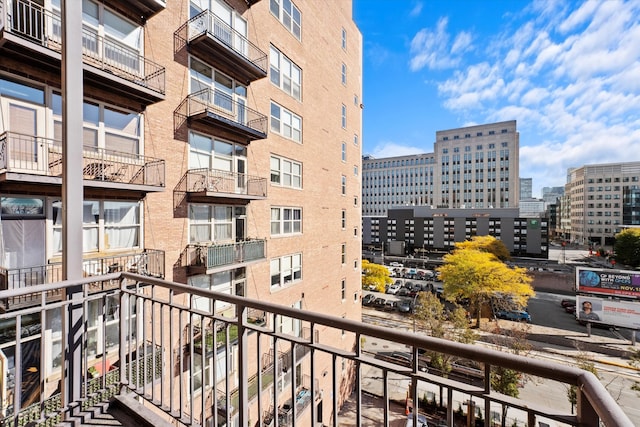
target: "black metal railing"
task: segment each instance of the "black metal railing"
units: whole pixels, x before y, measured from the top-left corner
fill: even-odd
[[[242,195],[254,197],[266,197],[267,187],[267,182],[265,178],[246,174],[212,169],[203,168],[201,169],[189,169],[174,190],[188,193],[211,192],[225,194],[229,194]]]
[[[267,127],[267,117],[259,112],[248,107],[243,103],[237,101],[230,95],[221,91],[210,88],[206,88],[189,95],[183,100],[175,112],[178,116],[185,118],[210,117],[225,122],[231,123],[238,127],[245,128],[257,133],[266,135]]]
[[[175,37],[178,41],[177,46],[183,46],[201,36],[205,35],[216,42],[225,46],[252,64],[260,70],[266,75],[267,71],[267,54],[251,42],[244,36],[230,26],[207,9],[192,18],[180,27],[174,34]]]
[[[83,178],[87,180],[163,187],[165,183],[165,161],[147,156],[85,145],[83,149]],[[56,177],[62,176],[62,165],[63,155],[61,142],[53,139],[13,132],[5,132],[0,135],[0,170]]]
[[[486,415],[507,409],[529,425],[556,423],[560,425],[624,427],[634,425],[594,374],[546,360],[527,358],[473,345],[462,344],[332,316],[129,273],[111,273],[97,279],[120,284],[108,292],[95,294],[88,291],[96,279],[92,278],[0,291],[0,299],[38,295],[42,304],[10,313],[0,313],[0,335],[3,351],[15,354],[13,366],[4,366],[6,400],[4,426],[25,425],[27,419],[39,425],[53,425],[72,416],[73,408],[105,401],[115,393],[133,393],[167,416],[187,424],[248,425],[250,413],[282,425],[310,425],[321,409],[334,426],[346,424],[361,425],[364,416],[371,417],[361,402],[364,393],[371,393],[362,380],[365,371],[380,384],[379,425],[388,425],[390,384],[401,388],[420,411],[423,394],[438,393],[450,426],[466,401]],[[556,381],[561,395],[567,397],[564,387],[576,386],[577,406],[550,407],[524,399],[505,396],[493,391],[489,383],[491,368],[497,366],[511,369],[537,382]],[[420,349],[474,360],[484,373],[485,385],[477,386],[420,370],[417,362]],[[410,362],[396,363],[365,354],[363,348],[370,339],[406,348]],[[80,353],[80,368],[66,371],[60,358],[73,357],[54,343],[65,336]],[[223,314],[193,307],[192,296],[209,300],[210,308],[223,301],[225,308]],[[281,328],[286,319],[294,319],[310,333],[288,333]],[[350,412],[340,412],[340,406],[353,392],[357,403]],[[270,347],[278,353],[264,368],[261,348]],[[248,311],[264,313],[265,321],[257,324],[248,320]],[[62,390],[71,390],[73,384],[81,384],[80,393],[64,396],[58,391],[63,382]],[[55,289],[68,297],[51,301],[47,296]],[[63,313],[80,310],[79,323]],[[210,339],[213,358],[209,352],[198,351]],[[53,354],[46,358],[38,356],[45,348]],[[297,346],[310,349],[303,354],[296,351]]]
[[[165,91],[165,68],[142,56],[139,51],[111,38],[99,36],[95,31],[85,28],[82,35],[83,57],[84,62],[105,71],[123,78],[128,81],[163,95]],[[33,1],[23,0],[0,0],[0,7],[3,11],[6,18],[4,25],[4,30],[58,53],[62,52],[62,24],[60,16]]]
[[[184,255],[184,266],[193,267],[200,267],[206,269],[210,269],[222,266],[261,260],[265,259],[266,255],[266,239],[253,239],[229,243],[191,244],[187,246]]]

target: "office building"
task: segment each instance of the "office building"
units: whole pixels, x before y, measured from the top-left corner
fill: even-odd
[[[363,217],[363,245],[381,249],[384,245],[386,253],[395,246],[404,247],[404,254],[395,253],[395,255],[413,255],[417,257],[424,252],[441,254],[453,250],[456,242],[464,241],[476,236],[490,235],[502,241],[513,256],[548,258],[548,219],[543,217],[527,218],[521,216],[518,208],[468,209],[452,209],[432,208],[424,207],[401,207],[390,209],[385,217]],[[401,246],[391,242],[402,242]]]
[[[519,179],[520,187],[520,200],[529,199],[533,197],[532,189],[533,183],[533,179],[531,178],[521,178]]]
[[[62,280],[63,168],[81,171],[83,197],[82,224],[83,276],[122,271],[134,271],[204,289],[360,320],[361,187],[362,37],[352,18],[352,1],[196,0],[183,2],[156,0],[66,2],[82,8],[82,26],[75,35],[82,43],[76,68],[84,71],[82,100],[70,106],[71,117],[83,117],[82,133],[70,134],[64,144],[63,106],[72,104],[63,88],[63,21],[60,1],[0,0],[0,110],[2,241],[2,285],[7,289]],[[61,370],[61,337],[49,329],[55,317],[46,322],[29,348],[22,348],[22,358],[43,358],[41,376],[22,395],[31,397],[15,404],[17,410],[55,392],[55,383],[42,382]],[[308,371],[309,353],[290,358],[292,351],[264,343],[262,350],[268,363],[296,363],[287,370],[282,369],[265,390],[284,392],[318,382],[317,390],[332,390],[320,373],[331,368],[331,357],[316,358],[317,376],[301,375],[293,385],[291,371]],[[234,390],[237,365],[231,363],[234,350],[180,362],[179,368],[194,380],[191,387],[217,389],[213,366],[226,366],[227,386]],[[88,334],[97,338],[89,343],[86,363],[93,364],[100,356],[117,357],[109,340],[104,349],[99,338],[118,322],[117,300],[109,300],[107,314],[97,299]],[[310,332],[297,321],[281,316],[273,326],[282,333],[303,336]],[[208,299],[192,297],[193,307],[222,316],[232,316],[226,304],[211,304]],[[351,350],[355,342],[328,330],[325,337]],[[2,342],[0,349],[12,365],[16,354],[15,342]],[[319,394],[312,400],[327,420],[333,404],[321,405]],[[345,364],[338,376],[348,381],[351,364]],[[78,153],[78,163],[70,164],[65,156]],[[190,302],[191,295],[183,292],[175,300]],[[296,414],[309,419],[309,411]],[[192,393],[188,399],[205,398]],[[254,420],[258,409],[251,407]]]
[[[363,160],[363,216],[386,215],[388,209],[401,206],[429,206],[443,208],[509,208],[518,206],[519,190],[519,134],[516,128],[516,120],[441,131],[437,131],[433,153],[377,159],[367,155]]]
[[[567,183],[565,187],[565,196],[561,201],[567,205],[562,207],[560,214],[562,230],[566,239],[574,243],[588,245],[614,245],[615,235],[622,230],[624,226],[638,224],[638,198],[634,196],[640,188],[640,162],[615,163],[587,165],[569,169]]]

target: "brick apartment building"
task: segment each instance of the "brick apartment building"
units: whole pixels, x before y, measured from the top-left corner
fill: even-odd
[[[2,248],[0,279],[5,287],[61,281],[63,166],[82,169],[83,200],[82,227],[83,275],[92,275],[127,269],[225,293],[247,296],[305,310],[317,311],[350,319],[360,319],[361,193],[362,37],[352,18],[352,1],[223,0],[175,1],[151,0],[83,1],[82,57],[83,77],[83,135],[73,135],[63,145],[62,28],[60,1],[0,0],[0,177]],[[348,365],[334,366],[330,357],[315,359],[315,377],[310,376],[308,354],[292,356],[293,348],[266,341],[262,346],[266,361],[282,368],[270,386],[290,396],[293,362],[296,370],[296,389],[307,389],[311,380],[323,391],[323,372],[349,370]],[[60,337],[53,335],[22,349],[23,357],[44,357],[46,376],[60,368]],[[194,382],[217,388],[212,372],[217,365],[233,372],[233,354],[213,354],[189,367]],[[296,415],[328,424],[333,408],[319,393],[310,400],[315,411],[301,411]],[[111,317],[101,314],[89,322],[88,334],[108,334],[110,322],[117,322],[117,307],[109,307]],[[271,326],[285,333],[303,336],[309,330],[295,320],[283,318]],[[82,145],[82,165],[66,164],[62,147]],[[0,350],[10,361],[15,355],[15,345],[10,341],[0,343]],[[322,337],[350,349],[355,343],[338,335]],[[193,306],[225,314],[226,306],[207,307],[194,297]],[[91,346],[86,350],[89,360],[110,350]],[[22,407],[30,403],[25,397],[39,393],[24,390]]]

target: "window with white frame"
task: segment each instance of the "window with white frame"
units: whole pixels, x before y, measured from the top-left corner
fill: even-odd
[[[191,131],[189,133],[189,169],[213,169],[228,172],[246,173],[246,164],[247,150],[245,145],[225,141],[202,134]]]
[[[343,104],[342,103],[341,110],[341,124],[343,129],[346,129],[347,123],[347,110],[345,105]]]
[[[346,195],[346,188],[347,180],[346,176],[342,175],[341,178],[341,193],[342,195]]]
[[[272,155],[270,159],[270,179],[271,183],[284,187],[297,188],[302,188],[302,164],[288,159]]]
[[[341,81],[343,85],[346,85],[347,81],[347,68],[346,64],[342,63],[341,66]]]
[[[270,0],[270,11],[297,39],[301,39],[301,15],[300,11],[291,0]]]
[[[226,115],[231,119],[237,122],[246,123],[247,118],[245,109],[247,94],[247,87],[229,76],[215,69],[209,65],[191,56],[190,61],[190,94],[197,94],[198,99],[206,104],[215,105],[217,114]]]
[[[270,111],[271,117],[271,130],[287,138],[302,143],[301,134],[302,118],[273,102],[271,102],[271,107]]]
[[[140,247],[141,237],[141,215],[140,202],[114,201],[105,200],[100,201],[84,200],[83,205],[83,252],[90,252],[120,249],[133,249]],[[62,253],[62,200],[54,200],[51,204],[52,211],[53,253],[58,254]]]
[[[354,176],[358,176],[359,171],[359,167],[356,165],[355,164],[353,168]]]
[[[271,207],[271,235],[284,235],[301,233],[302,217],[302,208],[280,207]]]
[[[302,253],[298,253],[273,259],[270,261],[271,283],[271,287],[284,286],[300,281],[302,277]]]
[[[343,50],[346,50],[347,48],[347,33],[346,29],[342,28],[341,35],[341,45]]]
[[[294,63],[277,49],[271,45],[270,50],[270,79],[272,83],[297,100],[300,100],[301,96],[301,69]]]
[[[355,146],[358,146],[359,144],[359,138],[358,134],[354,134],[354,138],[353,141]]]
[[[192,276],[188,277],[188,285],[196,288],[214,291],[222,294],[244,296],[246,285],[246,274],[244,268],[237,268],[237,269]],[[209,312],[219,313],[229,308],[230,304],[216,299],[215,304],[210,298],[193,295],[192,300],[193,308],[204,311]]]
[[[348,145],[344,142],[342,142],[341,151],[341,158],[343,162],[345,162],[347,157],[346,145]]]
[[[198,204],[189,204],[189,239],[190,243],[210,242],[232,242],[235,236],[234,231],[234,206]]]
[[[142,114],[121,110],[103,103],[86,100],[83,103],[83,150],[95,151],[100,148],[116,152],[136,154],[141,152],[143,125]],[[62,139],[62,99],[59,93],[52,93],[52,104],[54,140],[60,145]]]

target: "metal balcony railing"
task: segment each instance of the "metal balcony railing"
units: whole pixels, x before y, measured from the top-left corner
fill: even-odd
[[[248,39],[226,23],[209,10],[204,10],[181,26],[174,34],[176,42],[176,47],[181,48],[204,35],[211,43],[220,45],[229,50],[255,69],[251,74],[254,78],[265,77],[267,74],[267,54],[251,42]]]
[[[136,50],[111,38],[100,36],[93,31],[85,28],[82,35],[83,55],[83,61],[99,69],[121,77],[130,82],[164,95],[165,91],[165,68],[147,59]],[[60,16],[35,2],[26,0],[0,0],[0,28],[33,43],[60,54],[62,50],[62,24]]]
[[[174,113],[177,117],[177,122],[176,126],[180,126],[183,121],[187,119],[220,124],[224,124],[231,126],[232,130],[246,134],[254,139],[261,139],[266,137],[267,127],[267,117],[259,112],[248,107],[244,103],[236,101],[233,97],[221,91],[210,88],[206,88],[189,95],[183,100]]]
[[[218,267],[261,260],[265,259],[266,255],[266,240],[262,239],[253,239],[238,242],[228,243],[192,244],[187,246],[184,255],[184,266],[191,267],[199,267],[206,270]]]
[[[123,271],[164,279],[165,257],[164,251],[150,249],[146,250],[96,258],[84,259],[83,264],[83,276],[88,277]],[[39,285],[59,282],[63,280],[62,267],[62,262],[53,262],[44,265],[18,268],[8,268],[0,267],[0,290],[15,290]],[[39,303],[39,300],[30,300],[29,295],[19,298],[12,298],[0,301],[0,309],[7,311],[18,307],[22,307]],[[97,292],[105,290],[103,286],[114,287],[114,283],[107,283],[99,280],[93,283],[92,292]],[[58,289],[47,296],[51,299],[61,297]]]
[[[266,197],[267,187],[267,182],[265,178],[240,173],[211,169],[203,168],[201,169],[190,169],[185,174],[174,190],[187,193],[197,193],[206,192],[217,193],[221,195],[228,195],[247,196],[250,198],[262,198]]]
[[[146,156],[90,146],[84,146],[83,153],[83,176],[85,180],[163,187],[165,182],[165,161]],[[62,160],[63,156],[61,142],[53,139],[11,132],[0,133],[0,171],[23,173],[56,177],[62,176]]]
[[[87,291],[97,278],[92,278],[0,291],[0,299],[37,296],[41,305],[0,315],[0,342],[3,353],[15,355],[12,366],[2,362],[3,426],[17,426],[32,421],[45,427],[73,417],[74,411],[104,401],[118,393],[133,393],[166,415],[188,425],[254,425],[258,419],[265,425],[311,425],[322,409],[329,425],[361,425],[365,409],[361,404],[364,393],[372,393],[363,382],[363,371],[372,369],[380,387],[378,408],[383,412],[378,425],[389,425],[389,383],[403,381],[413,402],[420,402],[425,389],[436,390],[444,402],[447,426],[454,426],[456,408],[472,400],[486,415],[507,407],[528,425],[587,426],[627,427],[633,425],[594,374],[572,367],[377,326],[345,319],[124,272],[99,277],[106,282],[118,282],[117,287],[101,294]],[[557,381],[560,388],[576,385],[577,407],[574,414],[568,402],[563,409],[540,406],[533,402],[501,395],[491,390],[488,377],[492,366],[505,367],[536,378]],[[467,358],[481,367],[480,386],[422,371],[417,361],[420,349]],[[362,349],[367,341],[373,339],[408,348],[408,359],[377,358]],[[227,305],[223,314],[199,310],[193,305],[193,297]],[[357,400],[351,412],[340,412],[340,407],[349,394]],[[292,322],[310,330],[308,334],[294,333],[284,326]],[[279,356],[264,363],[263,349],[277,348]],[[47,296],[55,289],[67,298],[51,300]],[[260,313],[261,322],[250,321],[250,313]],[[64,353],[59,343],[63,338],[71,350]],[[295,350],[300,347],[310,349],[303,355]],[[217,349],[205,353],[197,348]]]

